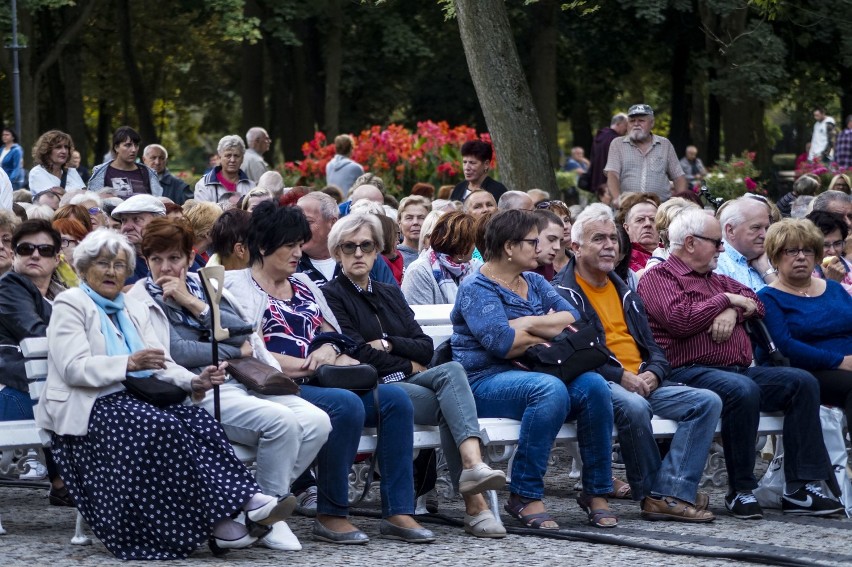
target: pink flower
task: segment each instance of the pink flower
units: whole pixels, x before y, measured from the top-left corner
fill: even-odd
[[[747,177],[746,177],[744,181],[747,189],[750,191],[754,191],[758,186],[751,178]]]

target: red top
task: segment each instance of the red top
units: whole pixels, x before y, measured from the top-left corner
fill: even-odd
[[[237,183],[231,182],[225,178],[221,170],[215,174],[217,179],[217,180],[227,191],[232,192],[236,191]]]
[[[713,341],[708,330],[716,317],[731,305],[726,292],[744,296],[757,302],[757,317],[764,318],[765,308],[752,290],[733,279],[713,272],[701,274],[694,271],[675,255],[671,255],[666,261],[647,271],[639,281],[637,290],[645,305],[654,338],[663,349],[673,368],[693,364],[708,366],[749,366],[754,358],[751,343],[743,325],[742,309],[737,308],[738,322],[731,337],[719,345]]]
[[[395,259],[392,261],[384,255],[381,256],[385,261],[391,270],[395,279],[399,285],[401,285],[403,276],[404,264],[404,259],[402,255],[398,253]]]
[[[645,269],[646,265],[652,254],[646,251],[642,246],[637,243],[631,243],[631,252],[629,268],[635,272]]]

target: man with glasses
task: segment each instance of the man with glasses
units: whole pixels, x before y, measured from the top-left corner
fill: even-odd
[[[120,231],[136,249],[136,263],[133,273],[125,280],[125,285],[129,286],[148,275],[148,267],[141,253],[141,246],[144,229],[150,221],[159,216],[166,216],[165,206],[159,198],[149,195],[135,195],[118,205],[112,212],[112,217],[121,223]]]
[[[648,271],[639,282],[638,292],[645,305],[654,339],[663,349],[672,369],[669,381],[711,390],[723,400],[721,433],[729,484],[725,506],[734,517],[745,519],[761,519],[764,513],[752,492],[757,486],[754,470],[756,453],[755,444],[761,411],[785,413],[783,434],[785,449],[784,468],[786,483],[782,504],[783,513],[806,515],[828,515],[843,509],[842,505],[825,492],[823,484],[834,473],[821,437],[819,384],[810,373],[796,368],[751,366],[753,359],[752,346],[744,326],[745,320],[764,317],[764,307],[753,290],[729,277],[713,272],[724,246],[720,222],[698,209],[684,209],[669,226],[671,254],[668,260]]]
[[[765,202],[744,196],[724,204],[719,217],[723,232],[723,241],[725,248],[719,258],[716,273],[728,276],[756,292],[777,279],[777,272],[770,263],[766,253],[764,244],[766,233],[770,225],[769,208]]]

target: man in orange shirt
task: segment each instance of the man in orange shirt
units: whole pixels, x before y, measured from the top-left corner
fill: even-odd
[[[666,381],[670,367],[661,348],[654,341],[641,299],[613,271],[618,257],[618,238],[611,209],[600,203],[586,208],[577,218],[572,228],[572,246],[575,256],[553,281],[555,289],[580,312],[584,321],[596,327],[599,342],[609,349],[611,357],[607,364],[595,370],[609,381],[614,408],[615,423],[633,499],[642,502],[642,517],[649,520],[670,520],[688,522],[710,522],[716,517],[708,509],[709,495],[697,491],[722,406],[720,398],[711,391],[687,387]],[[655,414],[678,422],[678,428],[672,440],[670,451],[663,460],[653,437],[651,418]]]

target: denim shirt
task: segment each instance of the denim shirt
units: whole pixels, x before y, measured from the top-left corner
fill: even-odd
[[[724,241],[725,250],[720,254],[715,272],[716,273],[727,276],[750,288],[756,292],[767,285],[759,272],[750,265],[745,257],[731,245],[726,241]]]
[[[450,318],[453,328],[451,340],[453,359],[463,365],[471,382],[516,368],[505,358],[515,340],[515,331],[509,325],[509,321],[520,317],[546,315],[550,310],[570,312],[575,318],[579,318],[578,312],[540,275],[526,271],[523,275],[528,285],[528,296],[526,300],[479,273],[465,279],[461,282]]]

